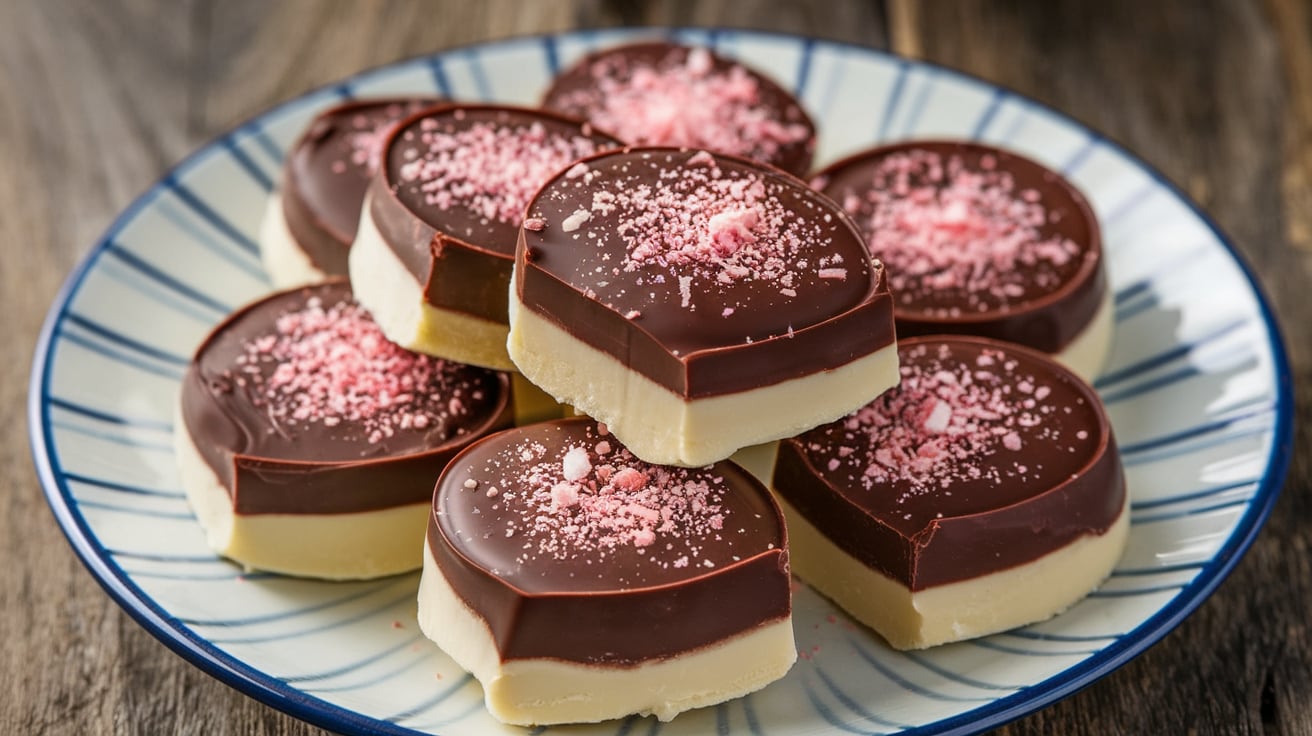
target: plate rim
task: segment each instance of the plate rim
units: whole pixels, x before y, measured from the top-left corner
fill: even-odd
[[[686,33],[706,33],[712,45],[720,34],[734,34],[801,44],[802,53],[810,55],[817,44],[954,76],[994,92],[1001,92],[1055,117],[1125,157],[1185,206],[1213,235],[1247,282],[1263,321],[1275,381],[1271,448],[1261,478],[1246,511],[1235,523],[1235,530],[1192,580],[1151,616],[1104,648],[1063,671],[966,712],[903,731],[924,736],[974,733],[997,727],[1044,708],[1100,680],[1158,642],[1207,600],[1238,564],[1264,526],[1285,483],[1294,447],[1292,374],[1284,338],[1268,295],[1245,257],[1227,235],[1197,203],[1152,164],[1122,144],[1067,113],[1003,85],[945,65],[847,41],[784,32],[724,26],[618,26],[511,35],[461,44],[368,67],[336,80],[315,86],[228,126],[161,173],[115,217],[66,278],[53,299],[35,343],[28,384],[27,413],[30,449],[42,491],[60,528],[80,560],[109,596],[145,630],[200,671],[260,702],[313,725],[351,734],[395,734],[399,736],[425,736],[421,732],[351,710],[301,691],[222,650],[187,627],[150,597],[117,565],[91,529],[57,470],[47,394],[55,339],[74,295],[117,234],[156,199],[160,190],[237,133],[306,99],[378,72],[484,47],[571,37],[578,38],[646,32],[673,37]]]

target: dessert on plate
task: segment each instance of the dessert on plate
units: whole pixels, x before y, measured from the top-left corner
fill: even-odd
[[[741,158],[684,149],[656,148],[610,152],[587,158],[551,178],[530,202],[516,255],[510,306],[509,355],[523,375],[550,395],[607,424],[632,453],[649,462],[694,467],[723,459],[744,446],[790,436],[848,413],[898,382],[891,302],[883,267],[871,259],[859,231],[833,203],[792,176]]]
[[[816,187],[839,202],[861,227],[874,257],[886,263],[895,300],[898,336],[947,333],[976,335],[1023,344],[1053,355],[1088,381],[1098,374],[1109,349],[1113,327],[1112,296],[1106,273],[1099,222],[1083,195],[1063,176],[1023,156],[974,141],[910,141],[870,148],[828,166],[813,178]]]
[[[694,469],[655,466],[636,459],[604,426],[584,417],[514,428],[479,441],[453,459],[440,479],[433,503],[419,592],[418,617],[422,631],[482,684],[489,713],[507,723],[526,725],[597,721],[646,713],[667,721],[684,710],[718,703],[756,690],[785,674],[796,658],[791,619],[791,585],[783,519],[765,486],[730,462]]]
[[[420,108],[437,103],[439,98],[383,98],[356,100],[339,104],[319,113],[293,145],[284,162],[278,189],[271,197],[261,225],[259,241],[262,261],[275,287],[286,288],[319,282],[329,277],[347,275],[347,252],[355,237],[367,185],[378,158],[378,150],[389,127]]]
[[[357,298],[371,312],[389,339],[411,350],[488,368],[513,369],[506,352],[508,286],[519,228],[527,202],[543,182],[579,158],[620,145],[618,141],[581,122],[544,111],[496,105],[453,105],[422,111],[400,123],[387,140],[366,199],[356,242],[350,253],[350,275]]]
[[[914,649],[989,634],[1048,618],[1075,603],[1107,577],[1124,549],[1129,525],[1125,481],[1111,427],[1093,389],[1044,354],[1023,347],[975,337],[929,335],[900,341],[902,384],[844,418],[780,443],[772,485],[788,522],[791,557],[796,574],[900,649]]]
[[[557,76],[543,98],[543,107],[588,120],[632,145],[694,148],[741,156],[773,165],[799,177],[810,169],[815,146],[815,126],[796,98],[764,74],[701,47],[692,47],[664,42],[645,42],[599,50],[587,56]]]
[[[411,353],[386,341],[375,324],[353,300],[348,284],[339,279],[270,295],[229,315],[200,345],[182,384],[176,443],[183,487],[213,549],[251,569],[330,579],[370,578],[415,569],[422,564],[422,541],[435,480],[449,459],[473,440],[509,424],[509,382],[505,374]]]

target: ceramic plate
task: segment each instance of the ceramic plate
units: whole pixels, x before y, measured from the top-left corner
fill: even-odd
[[[1016,149],[1066,174],[1086,192],[1101,219],[1115,294],[1116,339],[1108,367],[1097,383],[1121,442],[1132,496],[1132,530],[1127,552],[1109,581],[1087,599],[1051,621],[975,641],[914,653],[895,653],[803,585],[796,594],[795,617],[800,659],[786,678],[747,698],[682,715],[668,725],[640,718],[569,730],[589,734],[722,734],[955,733],[982,730],[1041,707],[1101,677],[1163,636],[1215,588],[1252,540],[1274,502],[1288,462],[1292,405],[1286,359],[1272,314],[1251,275],[1215,226],[1145,164],[1081,125],[1020,96],[951,71],[857,47],[793,37],[733,31],[670,31],[684,41],[707,44],[765,70],[797,93],[819,122],[818,164],[877,141],[926,136],[974,138]],[[50,312],[34,363],[29,404],[34,457],[50,503],[77,553],[112,596],[147,629],[188,660],[249,695],[320,726],[346,733],[478,735],[522,731],[499,725],[484,712],[479,685],[421,637],[413,620],[417,575],[341,585],[246,573],[210,552],[180,490],[172,453],[173,407],[187,359],[209,328],[230,310],[270,289],[257,255],[256,228],[287,148],[316,111],[348,97],[433,91],[456,98],[533,104],[555,71],[587,51],[653,32],[606,31],[528,38],[472,46],[371,71],[289,102],[239,127],[192,155],[125,211],[69,279]]]

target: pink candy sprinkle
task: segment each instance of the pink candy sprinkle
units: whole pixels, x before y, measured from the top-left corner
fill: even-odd
[[[766,160],[776,155],[784,146],[800,143],[810,138],[810,130],[803,124],[780,119],[780,113],[763,102],[759,81],[740,64],[716,71],[712,55],[703,48],[692,49],[681,62],[682,53],[676,50],[655,65],[617,56],[608,57],[595,63],[590,70],[594,88],[573,91],[556,100],[556,105],[588,116],[592,123],[632,144],[701,148]],[[800,110],[793,110],[793,117],[801,118]]]

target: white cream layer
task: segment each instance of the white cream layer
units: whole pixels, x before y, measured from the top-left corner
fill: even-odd
[[[819,372],[746,391],[694,399],[681,397],[518,303],[512,287],[508,349],[511,358],[526,378],[563,403],[605,424],[626,447],[642,460],[657,464],[699,467],[727,458],[740,448],[792,436],[838,418],[866,403],[900,381],[895,343],[835,369]]]
[[[293,235],[287,225],[280,194],[275,192],[270,198],[262,220],[259,232],[260,255],[265,269],[276,289],[283,290],[322,282],[328,278],[327,274],[315,266]]]
[[[410,350],[468,364],[500,370],[515,370],[506,352],[507,325],[431,305],[425,301],[421,284],[387,245],[372,218],[367,197],[356,238],[349,253],[349,273],[355,297],[371,314],[389,340]]]
[[[940,585],[913,592],[839,548],[776,493],[786,519],[793,572],[865,625],[871,627],[897,649],[919,649],[994,633],[1050,618],[1077,602],[1107,578],[1124,550],[1129,528],[1126,506],[1105,534],[1085,536],[1034,561],[968,580]]]
[[[782,677],[797,659],[791,619],[772,622],[731,638],[682,655],[627,667],[595,666],[555,659],[502,659],[485,620],[470,609],[451,588],[426,545],[418,601],[418,621],[422,632],[482,684],[488,711],[502,722],[519,725],[596,722],[633,714],[652,715],[667,722],[683,711],[723,702],[753,692]],[[571,626],[574,622],[562,621],[560,626]]]
[[[213,550],[249,568],[291,575],[336,580],[376,578],[417,569],[422,565],[423,545],[431,501],[385,509],[341,514],[234,514],[231,496],[201,456],[179,415],[176,421],[175,444],[183,488]]]
[[[1091,383],[1101,372],[1112,343],[1114,323],[1114,302],[1111,289],[1108,288],[1097,311],[1086,327],[1062,350],[1052,355],[1054,359],[1061,363],[1085,381]]]

